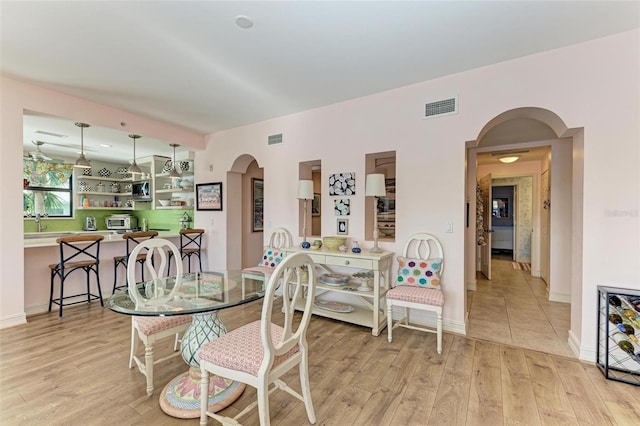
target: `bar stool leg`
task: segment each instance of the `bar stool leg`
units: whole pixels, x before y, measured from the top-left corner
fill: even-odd
[[[50,285],[50,298],[49,302],[48,311],[51,312],[52,308],[53,297],[54,285],[55,274],[54,269],[51,270]]]
[[[63,268],[60,272],[60,290],[59,309],[59,318],[62,318],[63,304],[63,295],[64,271]]]
[[[103,307],[104,309],[104,304],[102,295],[101,290],[101,289],[98,266],[96,264],[95,275],[96,273],[96,278],[98,293],[102,309]]]

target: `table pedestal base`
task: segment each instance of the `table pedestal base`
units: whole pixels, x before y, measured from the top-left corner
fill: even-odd
[[[178,418],[200,418],[200,381],[201,377],[199,369],[191,367],[189,371],[178,376],[168,383],[164,388],[160,397],[160,404],[161,408],[166,414]],[[237,399],[242,393],[246,386],[245,384],[210,374],[209,397],[209,411],[216,412],[225,408]]]

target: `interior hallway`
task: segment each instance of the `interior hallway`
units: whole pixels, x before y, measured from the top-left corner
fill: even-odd
[[[541,279],[531,276],[530,271],[513,269],[511,261],[502,256],[493,256],[492,261],[492,281],[478,273],[476,291],[468,291],[467,298],[469,305],[469,324],[468,337],[476,338],[544,352],[551,354],[575,357],[568,344],[568,331],[570,327],[570,304],[547,301],[545,282]]]

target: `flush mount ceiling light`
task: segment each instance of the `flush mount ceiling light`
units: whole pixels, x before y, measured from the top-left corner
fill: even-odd
[[[253,23],[252,19],[247,16],[241,15],[240,15],[235,18],[235,22],[238,27],[244,29],[248,29],[252,27]]]
[[[181,176],[176,169],[175,152],[175,148],[181,145],[177,144],[171,144],[169,145],[173,147],[173,154],[172,169],[169,175],[170,179],[177,179],[181,178]]]
[[[133,134],[129,134],[128,136],[133,139],[133,161],[128,170],[129,173],[133,175],[137,175],[142,174],[142,170],[139,167],[136,162],[136,139],[140,138],[142,136]]]
[[[506,156],[504,157],[500,157],[499,160],[500,162],[505,163],[512,163],[518,160],[520,158],[517,156]]]
[[[90,125],[85,123],[77,122],[74,124],[79,127],[80,127],[81,131],[81,149],[79,158],[77,159],[75,163],[75,167],[82,168],[90,168],[91,166],[89,162],[86,158],[84,154],[83,141],[83,132],[84,128],[90,127]]]

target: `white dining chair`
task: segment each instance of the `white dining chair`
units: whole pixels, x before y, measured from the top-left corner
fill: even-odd
[[[270,236],[268,245],[264,249],[263,254],[258,265],[242,269],[242,290],[244,295],[246,287],[246,280],[250,279],[261,282],[263,286],[268,281],[270,276],[281,261],[284,256],[282,249],[292,246],[292,237],[289,231],[284,228],[276,228]]]
[[[128,290],[131,297],[137,303],[161,303],[165,299],[172,297],[169,291],[175,291],[179,286],[183,273],[182,260],[178,248],[170,240],[155,238],[140,242],[130,254],[127,266],[127,272]],[[133,368],[134,363],[146,378],[146,391],[148,396],[153,395],[153,383],[154,365],[180,355],[178,348],[180,336],[190,325],[192,319],[191,315],[176,315],[172,316],[132,316],[131,339],[131,347],[129,361],[129,368]],[[168,251],[173,252],[176,266],[176,281],[171,290],[167,289],[167,293],[161,288],[150,286],[146,289],[154,294],[149,294],[139,287],[135,277],[135,265],[143,259],[142,265],[147,271],[150,281],[166,277],[167,265],[172,260],[168,258]],[[154,359],[154,345],[156,341],[169,337],[174,337],[173,353],[160,359]],[[144,362],[138,354],[138,341],[143,343],[145,347]]]
[[[397,258],[398,262],[398,274],[392,289],[387,292],[386,297],[388,341],[392,342],[394,328],[401,327],[437,334],[437,353],[442,354],[442,310],[445,302],[441,284],[444,265],[442,246],[436,237],[430,234],[420,233],[412,236],[405,244],[403,251],[403,256]],[[409,323],[410,310],[434,312],[436,316],[436,330]],[[403,318],[394,323],[392,316],[394,307],[401,307],[403,311]]]
[[[298,253],[284,258],[271,275],[267,284],[263,303],[261,319],[235,329],[213,341],[204,344],[198,352],[201,371],[201,410],[200,425],[206,425],[209,416],[225,424],[240,424],[236,421],[258,405],[260,425],[265,426],[270,424],[269,407],[269,394],[278,389],[285,391],[299,400],[304,402],[309,422],[315,424],[315,415],[312,403],[308,372],[308,349],[306,334],[312,314],[312,305],[315,293],[315,267],[312,259],[306,253]],[[257,389],[257,399],[233,418],[222,416],[208,410],[209,402],[209,373],[244,383]],[[302,395],[298,393],[280,379],[283,375],[298,365]],[[282,298],[284,317],[277,308],[274,316],[275,292],[282,280],[283,293]],[[297,302],[298,309],[303,308],[302,318],[294,329],[294,313]],[[308,270],[308,282],[302,278],[302,267]]]

